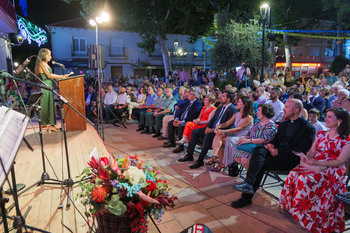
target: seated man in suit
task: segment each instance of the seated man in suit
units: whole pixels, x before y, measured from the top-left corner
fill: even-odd
[[[311,109],[316,108],[320,113],[323,112],[323,111],[325,107],[325,101],[322,97],[318,96],[321,89],[322,88],[318,85],[314,86],[310,89],[310,96],[308,95],[303,95],[303,101],[304,109],[305,107],[308,112]]]
[[[180,162],[193,161],[193,154],[196,144],[198,143],[200,138],[204,138],[202,147],[200,155],[196,163],[190,166],[191,170],[192,169],[198,168],[205,165],[203,161],[208,151],[211,147],[215,135],[214,130],[217,124],[223,123],[229,120],[238,110],[231,104],[234,99],[234,95],[232,91],[226,91],[221,95],[221,100],[222,106],[217,109],[214,115],[208,124],[207,128],[202,128],[193,130],[191,137],[185,157],[178,160]],[[233,124],[227,127],[228,128],[232,128]]]
[[[163,143],[165,144],[162,146],[166,148],[170,147],[174,147],[176,146],[175,141],[179,139],[175,139],[175,131],[177,128],[178,134],[177,132],[178,138],[181,138],[187,121],[192,121],[198,117],[200,113],[202,106],[202,104],[198,98],[199,94],[196,90],[192,89],[191,89],[188,96],[189,102],[185,105],[183,107],[180,111],[176,111],[176,115],[174,116],[175,120],[169,121],[168,126],[168,142]]]
[[[291,170],[300,163],[300,157],[294,154],[294,152],[301,152],[306,153],[310,148],[315,137],[315,128],[306,120],[300,115],[303,108],[303,105],[301,101],[297,99],[291,99],[287,101],[283,110],[285,115],[289,120],[281,122],[279,125],[277,133],[274,139],[264,147],[256,147],[253,152],[247,173],[246,179],[243,183],[232,186],[234,189],[243,192],[243,193],[239,199],[232,202],[231,206],[235,208],[241,208],[252,203],[252,199],[254,194],[259,187],[265,171],[272,171],[274,170],[287,171]]]
[[[90,85],[88,88],[88,92],[85,93],[85,101],[86,113],[86,117],[89,117],[91,108],[96,105],[96,94],[93,88],[94,87]]]

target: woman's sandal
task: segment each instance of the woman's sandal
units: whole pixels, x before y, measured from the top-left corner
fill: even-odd
[[[216,166],[216,167],[211,170],[214,172],[220,172],[221,170],[225,168],[224,164],[220,163]]]
[[[56,132],[60,130],[55,127],[56,126],[50,125],[47,129],[48,132],[52,132],[50,131]]]
[[[215,156],[213,156],[209,161],[205,163],[205,164],[210,166],[218,162],[217,157]]]

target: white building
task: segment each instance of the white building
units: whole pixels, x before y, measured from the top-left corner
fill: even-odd
[[[136,45],[142,41],[138,34],[124,31],[103,29],[99,29],[99,45],[102,45],[102,55],[105,61],[103,68],[104,80],[108,81],[111,77],[143,75],[149,76],[153,74],[164,75],[164,69],[163,62],[159,46],[157,44],[155,50],[152,54],[145,52]],[[88,73],[95,75],[96,70],[90,70],[88,65],[89,51],[90,45],[96,44],[96,36],[95,27],[91,27],[85,19],[79,18],[80,19],[71,20],[52,24],[47,26],[51,37],[53,60],[64,64],[68,70],[72,70],[76,73]],[[176,35],[172,34],[167,36],[166,44],[171,57],[172,66],[173,70],[178,67],[192,68],[196,66],[202,66],[206,65],[206,68],[210,68],[210,59],[206,58],[204,52],[208,47],[201,38],[195,44],[191,44],[186,41],[189,36],[183,35]],[[177,55],[175,55],[174,40],[178,41]]]

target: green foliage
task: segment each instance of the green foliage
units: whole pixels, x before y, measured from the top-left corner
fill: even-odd
[[[111,196],[111,198],[110,202],[108,202],[106,206],[106,210],[115,215],[119,216],[123,215],[126,211],[126,207],[120,199],[118,194],[115,194]]]
[[[350,64],[350,60],[346,58],[343,56],[337,56],[333,61],[331,64],[330,71],[336,74],[336,75],[344,69],[345,65]]]
[[[259,67],[261,63],[261,44],[262,46],[261,37],[262,37],[261,32],[262,28],[257,19],[253,19],[248,23],[238,23],[232,20],[218,28],[216,36],[217,40],[214,47],[211,51],[211,57],[213,66],[217,69],[229,69],[240,64],[243,60],[252,67]],[[271,60],[271,56],[266,50],[268,42],[266,40],[265,47],[265,62],[267,63]]]

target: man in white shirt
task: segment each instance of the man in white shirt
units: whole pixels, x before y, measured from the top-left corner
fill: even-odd
[[[124,87],[120,87],[121,93],[118,95],[117,100],[114,107],[115,108],[116,116],[120,119],[123,112],[127,111],[128,107],[128,105],[130,102],[130,97],[126,92],[126,88]]]
[[[242,84],[245,83],[245,86],[243,87],[247,88],[247,82],[249,79],[249,77],[251,73],[249,68],[247,67],[246,66],[245,62],[242,62],[241,64],[241,68],[238,70],[236,75],[238,80],[238,84],[237,89],[241,89],[239,88],[243,86]]]
[[[117,100],[117,93],[115,92],[113,87],[112,84],[108,84],[108,91],[105,95],[104,102],[104,110],[106,122],[110,120],[110,115],[112,111],[113,113],[114,106]]]
[[[273,87],[270,93],[270,100],[265,103],[273,106],[275,114],[273,118],[270,119],[275,122],[279,122],[282,120],[284,112],[283,111],[284,105],[279,99],[279,98],[281,94],[281,90],[277,87],[274,88]]]

